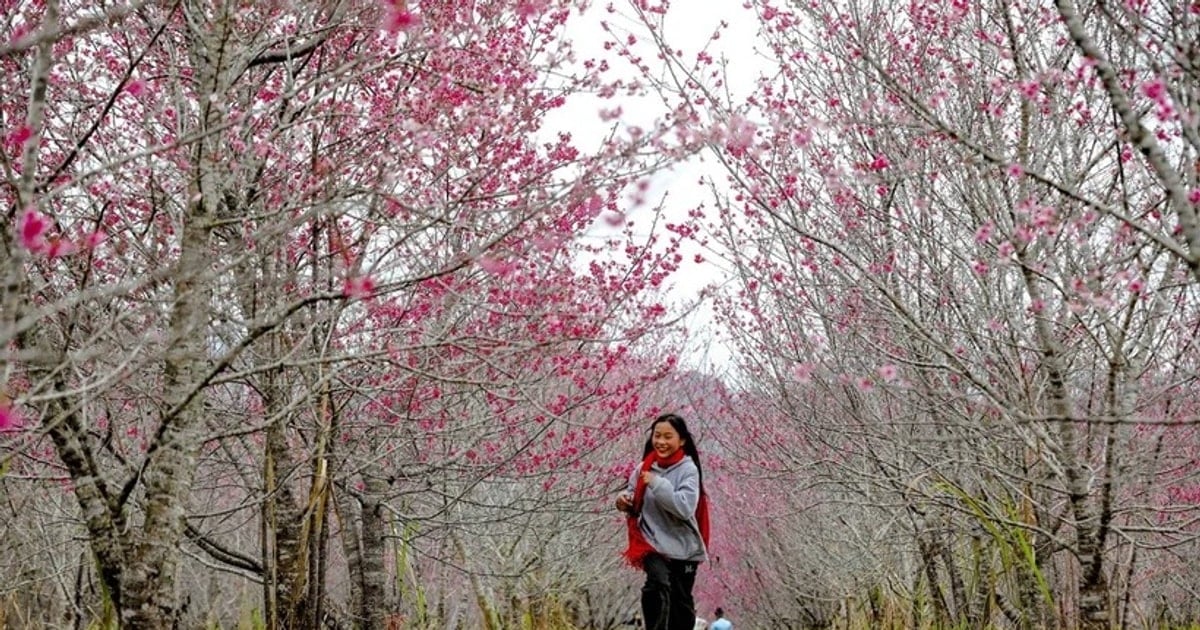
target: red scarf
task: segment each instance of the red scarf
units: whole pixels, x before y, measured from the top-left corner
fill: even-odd
[[[635,568],[641,568],[643,560],[647,555],[658,551],[643,537],[638,524],[638,519],[643,503],[646,486],[641,474],[650,470],[652,465],[657,463],[662,470],[681,461],[686,453],[680,449],[665,459],[660,459],[655,451],[647,455],[641,465],[638,473],[631,512],[627,519],[628,546],[623,555],[628,563]],[[695,515],[702,539],[707,548],[709,539],[709,524],[707,498],[702,487]]]

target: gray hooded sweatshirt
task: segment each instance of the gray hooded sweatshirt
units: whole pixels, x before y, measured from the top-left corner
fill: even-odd
[[[662,555],[671,559],[701,562],[707,560],[706,549],[701,537],[695,514],[700,494],[699,470],[690,456],[686,456],[675,464],[663,469],[656,463],[652,464],[653,481],[647,486],[638,523],[640,530],[647,542]],[[640,472],[641,466],[635,466],[629,480],[628,492],[632,497]]]

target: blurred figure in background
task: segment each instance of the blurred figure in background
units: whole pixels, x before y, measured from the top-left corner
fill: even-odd
[[[708,630],[732,630],[733,626],[732,622],[725,618],[723,609],[719,606],[714,612],[715,620],[708,625]]]

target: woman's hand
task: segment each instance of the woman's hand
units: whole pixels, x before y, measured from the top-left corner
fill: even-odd
[[[627,493],[621,493],[616,497],[615,505],[617,510],[623,512],[629,512],[633,506],[633,500]]]
[[[641,482],[647,486],[650,486],[654,480],[655,476],[652,472],[648,471],[643,471],[641,474]]]

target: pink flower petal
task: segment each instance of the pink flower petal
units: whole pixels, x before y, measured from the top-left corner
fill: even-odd
[[[489,256],[482,256],[477,260],[477,264],[486,272],[493,275],[502,277],[507,275],[514,267],[512,263]]]
[[[144,94],[146,90],[146,81],[139,79],[135,79],[128,82],[124,87],[124,91],[134,98],[137,98]]]
[[[352,299],[365,299],[371,297],[374,293],[376,286],[374,280],[368,276],[345,278],[343,285],[343,295]]]
[[[897,366],[888,364],[890,365],[884,365],[878,368],[878,376],[885,382],[890,382],[894,380],[898,374],[898,370]]]
[[[44,252],[47,257],[51,259],[69,255],[75,253],[77,249],[74,244],[67,240],[59,238],[50,238],[46,244]]]
[[[33,252],[41,251],[46,245],[44,237],[49,225],[47,218],[33,208],[29,208],[22,215],[19,222],[20,228],[19,238],[22,246]]]
[[[24,421],[18,411],[8,404],[0,405],[0,432],[7,432],[20,429]]]
[[[22,125],[9,133],[6,139],[6,144],[11,147],[17,150],[23,149],[24,145],[32,136],[32,129],[27,125]]]
[[[792,369],[793,376],[799,383],[808,383],[811,381],[814,369],[813,365],[806,363],[796,364]]]

